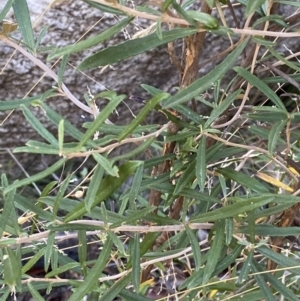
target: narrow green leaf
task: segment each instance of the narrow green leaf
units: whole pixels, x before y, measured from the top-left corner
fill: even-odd
[[[231,94],[225,99],[215,108],[213,110],[204,125],[204,128],[208,128],[213,122],[215,122],[218,117],[230,106],[239,94],[241,94],[242,90],[240,89]]]
[[[63,81],[63,75],[64,75],[67,64],[68,63],[69,55],[64,55],[61,61],[61,62],[58,74],[58,87],[60,88]]]
[[[211,222],[215,221],[219,219],[224,219],[230,217],[236,216],[242,213],[244,214],[245,213],[265,205],[273,201],[274,201],[274,197],[272,196],[263,195],[259,197],[254,197],[246,200],[242,199],[239,201],[231,205],[228,205],[222,208],[217,209],[197,216],[190,219],[190,222]]]
[[[163,38],[162,30],[161,25],[161,18],[159,18],[156,23],[156,32],[159,39],[162,40]]]
[[[252,212],[248,212],[247,217],[249,233],[249,239],[250,243],[255,244],[256,228],[255,218],[254,211],[250,211]]]
[[[248,71],[241,67],[233,67],[234,71],[236,72],[242,77],[248,81],[251,85],[256,87],[257,88],[266,96],[279,108],[286,112],[288,112],[278,95],[268,86],[260,79]]]
[[[131,273],[128,273],[127,275],[123,277],[119,280],[114,283],[109,289],[107,289],[98,301],[110,301],[114,300],[117,295],[123,290],[130,283],[131,277],[132,279]],[[127,299],[130,300],[138,300],[136,299]],[[150,299],[146,299],[145,301],[148,300],[150,301]],[[72,299],[71,301],[73,301]]]
[[[259,288],[262,292],[266,301],[276,301],[276,300],[271,291],[269,286],[266,282],[264,278],[264,275],[259,274],[258,272],[259,272],[254,264],[252,266],[255,273],[256,273],[254,277],[255,277],[257,283]]]
[[[117,248],[121,255],[122,254],[124,256],[128,255],[127,254],[125,250],[125,249],[124,245],[122,241],[118,235],[111,231],[108,231],[106,232],[108,236],[109,236],[113,243]]]
[[[234,232],[234,222],[232,218],[226,218],[225,221],[225,242],[228,247],[230,243],[231,243]]]
[[[279,15],[272,14],[272,15],[265,16],[260,18],[253,23],[251,27],[254,29],[260,24],[262,23],[269,22],[274,22],[278,24],[279,25],[284,28],[288,28],[288,24],[284,21],[284,17]],[[271,53],[274,55],[272,52]]]
[[[140,257],[141,257],[152,247],[160,233],[150,232],[148,232],[144,237],[142,242],[140,244]],[[126,266],[127,269],[130,269],[132,266],[132,262],[133,258],[130,257]],[[153,257],[157,258],[156,255]]]
[[[256,227],[255,231],[256,235],[263,236],[271,236],[269,237],[279,236],[283,237],[290,236],[298,236],[299,234],[299,227],[278,227],[268,224],[257,224]],[[242,226],[238,228],[238,232],[240,233],[249,234],[249,230],[247,226]],[[277,212],[282,212],[283,210],[281,209]],[[262,214],[265,213],[263,209]],[[270,214],[266,215],[268,214],[264,215],[262,216],[267,216]],[[290,207],[290,203],[289,206],[287,207]],[[257,216],[254,217],[257,218]]]
[[[45,250],[45,248],[41,248],[38,252],[34,254],[34,256],[30,258],[28,262],[23,266],[21,271],[22,275],[26,273],[28,271],[37,263],[39,259],[41,259],[44,254]]]
[[[268,150],[270,154],[273,154],[277,145],[279,139],[282,131],[285,127],[287,123],[287,120],[282,120],[284,121],[277,122],[273,125],[269,133],[268,146]]]
[[[59,153],[61,157],[63,153],[64,134],[64,119],[62,119],[59,124],[58,131],[58,141]]]
[[[264,276],[266,279],[276,291],[280,293],[288,299],[286,300],[297,301],[299,300],[299,296],[296,296],[293,292],[293,291],[289,289],[286,284],[282,283],[280,280],[270,273],[265,273]],[[260,272],[264,272],[264,269],[256,262],[254,262],[254,263],[256,267]]]
[[[220,258],[223,247],[224,233],[225,221],[223,220],[217,220],[215,224],[214,231],[215,229],[215,235],[211,248],[209,249],[207,257],[207,261],[204,268],[202,284],[206,284],[207,283],[214,272]]]
[[[117,96],[112,96],[109,103],[107,105],[100,113],[92,123],[88,130],[87,131],[83,136],[80,141],[78,145],[78,147],[85,145],[88,141],[95,133],[111,114],[119,104],[126,96],[124,95],[119,95]]]
[[[208,4],[211,9],[213,8],[215,4],[215,0],[205,0],[207,4]]]
[[[51,231],[48,236],[47,240],[47,244],[45,249],[44,260],[44,269],[46,272],[49,268],[49,267],[51,260],[52,254],[54,250],[55,234],[55,232],[53,231]]]
[[[33,212],[41,218],[49,222],[52,221],[52,214],[49,212],[44,210],[37,205],[31,200],[33,199],[26,198],[20,195],[16,194],[15,197],[15,205],[16,207],[24,212],[31,211]]]
[[[162,12],[166,12],[166,11],[170,5],[174,0],[164,0],[162,7]]]
[[[84,230],[79,230],[78,233],[78,256],[81,267],[86,278],[87,275],[86,270],[87,252],[87,238],[86,231]],[[51,277],[53,276],[49,276],[47,277]]]
[[[37,132],[42,137],[47,141],[54,146],[58,147],[58,142],[57,140],[45,127],[36,117],[25,105],[22,105],[20,106],[22,110],[24,115],[27,120]]]
[[[11,248],[8,247],[3,249],[3,272],[4,274],[3,283],[7,285],[12,289],[18,286],[20,286],[21,282],[21,264],[17,257],[15,253]]]
[[[300,268],[294,268],[298,266],[299,266],[299,262],[296,260],[289,257],[287,257],[281,254],[277,253],[270,249],[265,246],[262,246],[256,249],[259,252],[263,255],[270,259],[291,272],[291,273],[295,274],[300,275]]]
[[[241,172],[236,171],[232,169],[226,168],[220,168],[215,171],[223,175],[226,179],[230,179],[242,185],[246,188],[250,190],[252,190],[259,193],[266,193],[269,191],[268,190],[260,181]]]
[[[36,38],[35,47],[35,49],[38,49],[41,43],[42,39],[46,36],[49,26],[44,26],[46,27],[43,27],[41,31],[38,34]]]
[[[0,13],[0,23],[2,22],[8,12],[12,6],[15,0],[7,0],[6,4],[5,5]]]
[[[26,186],[34,182],[36,182],[47,177],[49,175],[50,175],[56,171],[60,168],[61,168],[63,164],[68,160],[64,159],[61,159],[51,166],[43,171],[34,175],[34,176],[29,177],[14,183],[10,185],[4,189],[4,194],[5,194],[14,189],[17,188],[21,187]]]
[[[92,205],[96,196],[98,189],[103,177],[104,171],[103,167],[99,164],[98,164],[93,174],[86,196],[84,200],[85,207],[88,213],[90,213]]]
[[[123,224],[128,224],[136,222],[139,220],[141,220],[147,215],[153,211],[156,207],[152,206],[151,207],[147,207],[140,210],[133,210],[131,213],[131,215],[124,217],[122,221],[115,223],[114,222],[111,226],[110,224],[110,229],[113,229],[118,227],[122,225]]]
[[[30,17],[30,15],[26,0],[15,0],[13,4],[13,6],[14,14],[16,18],[25,44],[31,51],[35,51],[35,46],[34,35]]]
[[[38,289],[37,291],[31,282],[28,282],[28,288],[33,298],[33,300],[38,301],[44,301],[44,299],[38,291]]]
[[[185,12],[189,17],[196,21],[201,23],[207,28],[212,29],[216,29],[219,27],[219,23],[217,19],[209,14],[203,12],[197,11],[189,10]]]
[[[202,93],[207,90],[229,70],[236,62],[238,58],[244,49],[248,42],[248,38],[246,40],[239,44],[237,48],[229,55],[227,57],[225,60],[206,75],[197,80],[187,87],[179,91],[176,95],[172,96],[165,101],[164,101],[162,105],[163,109],[169,108],[174,106],[188,101],[194,98]]]
[[[140,270],[141,272],[140,263],[140,236],[138,232],[135,234],[132,252],[132,280],[133,286],[136,292],[139,292],[140,286]]]
[[[50,192],[58,183],[57,181],[53,181],[49,183],[43,188],[45,189],[43,189],[41,194],[40,197],[42,197],[47,196]]]
[[[256,10],[257,9],[264,4],[266,0],[258,0],[254,1],[247,1],[246,9],[245,13],[247,18],[250,14],[251,14],[255,12]]]
[[[0,301],[7,301],[9,296],[11,293],[10,289],[8,288],[10,287],[5,287],[7,288],[3,288],[1,292],[3,294],[1,298],[0,297]]]
[[[85,59],[77,68],[81,71],[111,64],[121,61],[127,58],[131,57],[172,41],[176,39],[179,39],[189,35],[195,34],[199,29],[181,28],[183,29],[176,29],[166,32],[162,32],[162,39],[159,39],[156,32],[145,37],[131,40],[127,41],[116,46],[109,47]]]
[[[248,278],[249,272],[251,271],[251,267],[254,254],[254,252],[253,248],[247,256],[245,262],[244,262],[240,271],[239,277],[237,282],[242,283],[249,279]]]
[[[173,8],[176,10],[177,14],[181,16],[183,18],[191,25],[195,27],[197,27],[197,24],[191,16],[183,9],[182,8],[177,2],[178,1],[173,1],[172,4]]]
[[[226,198],[228,193],[227,191],[227,187],[225,177],[223,175],[219,174],[218,176],[220,187],[221,185],[222,192],[225,198]]]
[[[142,180],[143,180],[144,164],[141,164],[137,169],[132,182],[131,188],[128,195],[129,203],[129,208],[132,210],[136,209],[135,202],[138,196]]]
[[[126,153],[125,154],[114,157],[112,159],[114,162],[123,160],[131,158],[133,158],[138,155],[145,152],[145,150],[148,150],[151,145],[155,142],[156,138],[157,137],[151,137],[153,138],[146,139],[146,141],[137,147],[133,150]]]
[[[195,171],[196,159],[195,159],[191,161],[193,162],[188,163],[188,165],[183,173],[179,179],[177,183],[174,191],[174,195],[179,195],[183,189],[187,188],[189,183],[195,178]]]
[[[207,136],[203,135],[200,140],[200,144],[199,144],[197,152],[196,167],[196,175],[198,184],[201,192],[203,192],[205,187],[206,177],[206,137]]]
[[[102,166],[102,167],[107,173],[108,174],[115,177],[118,177],[118,168],[117,166],[113,166],[113,162],[108,159],[104,156],[101,156],[103,155],[97,153],[93,153],[92,155],[95,160],[98,164]]]
[[[39,101],[42,97],[42,95],[40,95],[36,96],[22,99],[17,99],[6,101],[1,100],[0,103],[0,111],[3,111],[15,109],[19,108],[21,104],[28,106],[35,102]],[[54,92],[51,96],[51,97],[56,95],[56,92],[54,95]],[[53,91],[53,89],[51,89],[47,91]]]
[[[16,189],[12,189],[8,194],[4,196],[4,206],[0,222],[0,238],[2,238],[3,233],[6,229],[7,223],[10,218],[12,215],[12,211],[15,210],[14,205],[14,199],[16,191]],[[18,220],[14,220],[13,222],[17,224],[15,225],[18,225]]]
[[[169,96],[170,95],[166,93],[163,93],[156,95],[149,100],[139,113],[136,117],[126,128],[120,135],[118,139],[120,141],[127,137],[130,133],[132,133],[135,128],[137,128],[140,123],[145,120],[146,117],[151,110],[161,101]]]
[[[71,262],[71,263],[66,264],[62,266],[61,266],[53,271],[51,271],[45,275],[45,278],[51,278],[57,276],[62,273],[67,272],[76,268],[80,266],[79,263],[75,262]]]
[[[129,161],[122,165],[119,169],[119,177],[117,178],[109,175],[102,180],[100,184],[96,195],[94,201],[91,206],[91,209],[96,206],[103,201],[113,193],[117,188],[121,186],[124,182],[131,174],[135,172],[135,171],[141,163],[140,161]],[[75,219],[83,214],[87,213],[84,202],[81,202],[72,210],[67,214],[65,218],[65,223]]]
[[[57,147],[54,147],[49,144],[49,145],[47,148],[45,143],[43,147],[39,146],[38,147],[32,146],[18,147],[13,150],[13,153],[31,153],[40,154],[59,155],[59,151]]]
[[[58,57],[67,55],[83,51],[92,47],[98,45],[109,38],[115,34],[120,32],[122,28],[123,28],[129,24],[133,19],[134,18],[130,17],[122,20],[120,22],[106,30],[98,35],[77,43],[73,45],[69,45],[62,48],[59,48],[50,53],[47,59],[48,61]]]
[[[271,54],[275,57],[285,65],[289,67],[294,70],[298,71],[297,75],[298,74],[299,76],[300,68],[300,67],[299,67],[295,64],[296,63],[290,60],[288,60],[281,55],[280,55],[278,51],[275,50],[271,47],[267,47]]]
[[[225,256],[220,262],[219,261],[217,267],[214,272],[213,276],[216,276],[223,272],[225,270],[229,268],[230,266],[231,265],[236,263],[238,257],[239,258],[241,256],[241,252],[243,252],[244,246],[237,244],[236,245],[229,255]]]
[[[258,120],[260,121],[273,123],[276,122],[282,122],[282,121],[287,119],[287,114],[283,112],[259,112],[255,113],[252,113],[246,114],[247,117],[252,120]]]
[[[198,271],[200,270],[201,264],[201,250],[200,248],[198,239],[195,234],[188,226],[189,225],[185,225],[185,229],[190,242],[190,244],[192,248],[193,257],[195,261],[195,270]]]
[[[99,230],[99,228],[103,229],[103,227],[101,227],[98,225],[90,225],[71,223],[68,224],[63,224],[52,226],[51,224],[48,228],[50,229],[48,230],[59,231],[80,231],[78,230],[87,231],[95,231]],[[97,214],[93,216],[96,218],[98,218]]]
[[[58,211],[60,208],[60,204],[63,198],[65,193],[69,187],[70,180],[73,178],[72,174],[69,174],[66,178],[61,184],[59,188],[59,190],[56,196],[54,203],[52,212],[53,216],[53,220],[54,222],[57,218],[57,215]]]
[[[127,14],[122,11],[114,8],[110,6],[102,5],[104,4],[97,3],[93,1],[84,0],[84,2],[85,2],[91,6],[96,8],[103,12],[105,12],[114,15],[120,15],[127,16],[125,15]]]
[[[111,254],[112,246],[113,245],[111,239],[108,238],[105,243],[100,253],[100,254],[93,267],[89,272],[84,282],[82,282],[76,290],[74,294],[73,293],[69,299],[69,301],[77,301],[82,299],[86,294],[90,293],[93,287],[98,283],[98,279],[102,273],[103,270],[106,266]]]

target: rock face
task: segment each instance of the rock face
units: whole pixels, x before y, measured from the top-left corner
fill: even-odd
[[[84,103],[84,94],[88,94],[88,87],[94,95],[107,89],[126,95],[145,95],[140,85],[144,83],[171,93],[175,87],[179,85],[179,77],[178,70],[171,65],[166,47],[162,47],[117,64],[104,70],[95,69],[82,74],[74,70],[79,62],[93,52],[86,52],[71,56],[63,80],[74,95]],[[81,1],[61,1],[56,5],[47,7],[51,0],[37,1],[28,1],[33,23],[41,13],[46,11],[35,27],[35,32],[39,33],[46,25],[48,29],[41,46],[64,46],[75,42],[84,36],[84,38],[94,35],[110,27],[117,22],[116,17],[103,13]],[[9,100],[42,94],[53,86],[55,82],[47,76],[43,78],[43,72],[31,62],[18,53],[14,54],[12,49],[0,41],[0,67],[2,71],[0,75],[0,100]],[[19,109],[13,112],[0,111],[1,134],[0,145],[0,167],[9,166],[12,159],[6,149],[12,149],[17,146],[23,145],[30,139],[39,139],[37,134],[23,116]],[[80,116],[83,112],[65,97],[50,98],[46,102],[64,117],[80,128],[83,122]],[[229,44],[226,37],[222,38],[210,35],[202,56],[205,60],[226,49]],[[129,26],[126,31],[117,35],[108,41],[96,47],[93,51],[124,41],[129,32],[130,36],[148,25],[141,20],[135,20],[135,26]],[[17,158],[27,167],[40,169],[42,160],[34,156],[16,154]],[[127,123],[133,118],[128,108],[123,105],[119,110],[120,114],[113,117],[113,122],[122,123]],[[37,108],[30,108],[51,131],[57,131],[49,123],[41,110]],[[127,105],[135,112],[139,111],[141,104],[126,98]],[[163,115],[155,114],[149,118],[149,122],[158,122]],[[199,70],[199,75],[206,72],[214,65],[210,64]],[[46,63],[47,54],[40,52],[37,56]],[[291,11],[284,11],[284,15],[289,15]],[[59,64],[52,69],[57,72]],[[7,18],[13,18],[11,13]],[[18,37],[18,33],[12,36]]]

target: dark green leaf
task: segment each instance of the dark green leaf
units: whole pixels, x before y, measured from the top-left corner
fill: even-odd
[[[103,179],[99,187],[94,201],[91,206],[91,209],[102,202],[114,192],[117,188],[121,186],[128,177],[130,175],[135,172],[135,171],[141,163],[138,161],[130,161],[122,165],[119,169],[119,176],[118,178],[110,176],[110,175]],[[75,208],[68,213],[65,218],[65,222],[68,222],[77,218],[86,213],[87,211],[83,202],[78,204]]]
[[[32,51],[35,51],[34,47],[35,47],[34,35],[30,17],[30,15],[26,0],[15,0],[13,6],[14,14],[17,20],[25,45]]]
[[[76,290],[74,294],[73,293],[69,299],[69,301],[77,301],[82,299],[86,294],[90,293],[93,288],[98,283],[98,279],[102,273],[103,270],[106,266],[111,254],[112,246],[112,241],[108,238],[105,243],[102,249],[98,258],[94,264],[93,268],[90,270],[84,282],[82,282]]]
[[[31,282],[27,282],[29,283],[27,284],[30,292],[32,296],[35,301],[44,301],[44,299],[38,291],[37,289],[36,291],[36,289]]]
[[[132,281],[134,288],[136,292],[139,292],[140,286],[140,269],[141,271],[140,264],[140,236],[138,232],[136,233],[135,233],[133,245],[132,254]]]
[[[74,45],[69,45],[65,47],[57,49],[51,53],[49,55],[47,59],[48,60],[62,56],[63,56],[79,52],[90,48],[91,47],[98,45],[109,38],[115,34],[120,32],[122,28],[123,28],[129,24],[132,20],[131,16],[130,18],[128,18],[124,19],[115,25],[111,27],[105,31],[96,36],[95,36],[83,41],[81,41]]]
[[[258,271],[255,265],[253,264],[252,266],[255,273],[254,277],[255,277],[256,280],[258,285],[264,296],[266,301],[276,301],[275,297],[273,295],[269,286],[266,282],[264,278],[264,275],[258,273]]]
[[[56,147],[58,147],[58,142],[57,140],[45,127],[29,109],[29,108],[24,105],[21,105],[21,107],[23,111],[23,113],[27,120],[32,126],[39,134],[42,137],[51,144]]]
[[[206,177],[206,137],[204,134],[201,138],[199,146],[198,145],[196,164],[196,175],[198,184],[201,192],[203,192],[205,187]]]
[[[220,258],[223,247],[224,233],[225,221],[223,220],[219,221],[218,219],[215,224],[214,231],[215,229],[215,234],[213,242],[208,252],[207,259],[207,261],[204,268],[203,277],[202,283],[205,284],[207,283],[214,272]]]
[[[266,193],[269,191],[268,190],[260,181],[241,172],[236,171],[232,169],[226,168],[218,169],[216,169],[217,172],[221,174],[227,179],[229,179],[233,180],[242,185],[246,188],[250,190],[252,190],[259,193]]]
[[[12,6],[15,0],[7,0],[6,4],[5,5],[0,13],[0,23],[2,22],[8,12]]]
[[[92,123],[88,130],[87,131],[83,136],[80,141],[78,145],[78,147],[80,147],[86,144],[90,138],[94,135],[96,131],[98,131],[100,127],[107,119],[119,104],[126,97],[125,95],[121,95],[117,96],[115,95],[111,95],[113,96],[109,97],[110,101],[107,105],[100,113]],[[105,97],[104,94],[103,97]]]
[[[248,255],[247,253],[246,259],[242,266],[241,271],[240,269],[239,280],[238,278],[239,283],[242,283],[249,279],[248,277],[250,270],[251,272],[251,267],[254,254],[254,250],[252,249]]]
[[[93,204],[95,198],[100,184],[102,180],[104,172],[104,170],[100,164],[98,164],[93,174],[86,196],[84,200],[85,207],[88,213],[90,213],[92,204]]]
[[[70,55],[66,54],[62,57],[61,63],[58,74],[58,87],[60,88],[63,81],[63,76],[65,72],[66,67],[68,62],[69,56]]]
[[[179,39],[197,32],[197,29],[182,28],[184,29],[176,29],[166,32],[162,32],[162,39],[159,39],[156,33],[151,34],[145,37],[131,40],[120,44],[116,46],[109,47],[85,59],[77,68],[81,71],[111,64],[121,61],[125,59],[141,53],[172,41],[176,39]]]
[[[241,199],[237,202],[233,204],[225,206],[225,207],[214,210],[210,212],[193,217],[190,221],[193,222],[210,222],[215,221],[219,219],[224,219],[230,217],[236,216],[242,213],[244,214],[246,212],[253,210],[269,203],[270,202],[274,201],[274,196],[264,195],[263,195],[259,197],[255,197],[244,200]]]
[[[269,87],[262,81],[259,78],[252,74],[248,71],[241,67],[234,67],[233,69],[241,76],[248,81],[251,85],[256,87],[257,88],[274,103],[277,107],[286,112],[287,111],[284,105],[278,95]]]
[[[245,11],[247,17],[251,14],[255,12],[257,8],[258,8],[264,4],[265,2],[265,0],[257,0],[255,1],[247,1],[246,9],[246,13]]]
[[[119,280],[114,283],[109,289],[107,289],[98,301],[112,301],[130,282],[132,276],[131,273],[128,273],[127,275],[123,277]],[[129,299],[132,300],[138,300],[136,299]],[[75,299],[73,300],[75,301]],[[73,301],[72,299],[71,301]]]
[[[300,265],[299,264],[297,260],[287,257],[281,254],[277,253],[270,249],[265,246],[262,246],[256,249],[256,250],[262,254],[263,255],[270,259],[291,272],[292,273],[296,273],[294,274],[300,275],[300,268],[294,268]]]
[[[193,256],[195,261],[195,270],[198,272],[201,266],[201,250],[200,248],[198,239],[193,231],[187,226],[189,225],[185,225],[185,227],[192,249]]]
[[[135,128],[138,127],[139,124],[144,121],[149,112],[161,101],[169,96],[170,95],[166,93],[162,93],[155,96],[149,100],[136,117],[126,128],[120,135],[118,139],[119,139],[119,141],[124,139],[125,138],[131,133],[132,133]]]
[[[5,194],[14,189],[17,188],[21,187],[26,186],[41,179],[43,179],[50,175],[56,171],[63,166],[63,165],[66,161],[66,159],[62,159],[58,161],[50,167],[41,172],[36,174],[33,176],[29,177],[14,183],[5,188],[4,193]]]
[[[238,90],[231,94],[225,99],[215,108],[214,108],[209,117],[205,123],[204,128],[208,128],[212,123],[216,121],[219,116],[231,105],[236,98],[242,91],[240,88],[239,90]]]

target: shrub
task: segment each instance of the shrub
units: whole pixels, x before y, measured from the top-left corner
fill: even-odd
[[[25,0],[8,1],[0,16],[2,21],[9,7],[13,7],[23,41],[19,43],[11,37],[16,26],[3,22],[1,41],[20,52],[58,83],[42,95],[0,102],[1,111],[19,109],[43,140],[31,141],[13,151],[56,156],[56,160],[44,170],[26,178],[12,181],[4,172],[1,177],[2,212],[0,223],[1,264],[3,301],[11,293],[28,292],[36,300],[45,300],[43,295],[64,286],[71,286],[74,292],[68,300],[81,300],[87,295],[90,300],[113,300],[117,297],[127,300],[173,299],[196,300],[278,300],[282,297],[291,300],[298,300],[298,248],[290,246],[297,241],[299,213],[299,111],[299,62],[295,59],[298,53],[282,53],[284,38],[300,38],[294,25],[295,16],[280,17],[276,1],[241,1],[234,3],[223,1],[202,1],[200,10],[196,1],[159,1],[138,6],[112,0],[85,1],[96,9],[118,16],[119,21],[106,31],[75,44],[49,51],[48,62],[60,58],[60,70],[56,73],[37,56],[41,36],[35,38]],[[127,96],[111,91],[85,96],[87,105],[79,101],[65,85],[63,75],[70,56],[75,53],[84,53],[121,31],[134,20],[134,16],[150,20],[153,32],[144,31],[143,35],[103,49],[83,59],[77,67],[81,71],[109,65],[167,44],[171,61],[178,69],[180,79],[176,92],[171,94],[144,83],[141,87],[150,95],[137,115],[122,125],[111,123],[110,116]],[[52,96],[64,96],[95,119],[81,128],[76,127],[49,106]],[[226,40],[230,46],[207,61],[200,61],[202,48],[209,35],[220,35],[220,41]],[[78,168],[67,164],[75,158],[91,158],[89,170],[73,183],[84,163]],[[50,131],[31,110],[35,106],[42,108],[48,120],[56,126],[56,132]],[[66,257],[61,251],[59,240],[77,237],[76,243]],[[151,111],[162,113],[168,121],[160,124],[144,124]],[[213,62],[214,68],[199,77],[198,72],[207,62]],[[37,278],[31,273],[39,264],[45,272]],[[244,10],[244,25],[239,28],[236,16]],[[97,99],[107,99],[107,105],[99,112]],[[238,26],[226,25],[230,15]],[[296,10],[298,3],[285,1],[283,6],[294,5]],[[138,95],[132,95],[132,101],[142,101]],[[124,145],[134,145],[130,150]],[[30,253],[29,259],[22,261]]]

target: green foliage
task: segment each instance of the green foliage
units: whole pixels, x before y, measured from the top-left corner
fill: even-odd
[[[56,158],[47,168],[26,178],[10,180],[4,172],[1,176],[0,194],[2,210],[0,216],[1,300],[6,300],[9,293],[27,292],[36,300],[45,300],[42,290],[51,291],[57,286],[71,286],[74,292],[68,300],[81,300],[88,294],[90,300],[113,300],[117,297],[127,300],[150,300],[150,289],[163,288],[169,295],[188,300],[278,300],[285,297],[289,300],[298,300],[299,252],[288,247],[287,240],[298,235],[299,189],[299,94],[285,91],[287,83],[298,88],[300,64],[278,52],[274,41],[267,39],[269,27],[263,32],[248,28],[243,31],[226,25],[222,28],[216,18],[191,6],[195,1],[180,2],[165,0],[156,8],[146,6],[131,8],[122,1],[84,1],[102,12],[125,16],[113,26],[95,36],[62,48],[57,47],[48,54],[48,61],[61,58],[60,68],[57,75],[35,55],[45,30],[35,39],[26,0],[8,1],[0,15],[1,21],[12,5],[23,41],[20,45],[3,32],[0,38],[10,46],[15,48],[57,81],[58,88],[53,87],[41,95],[12,100],[0,100],[0,111],[19,109],[40,138],[15,149],[15,153],[52,155]],[[181,62],[177,57],[182,80],[176,93],[163,91],[144,83],[141,87],[150,95],[137,116],[120,124],[113,124],[110,119],[112,114],[127,97],[114,91],[106,91],[87,98],[88,106],[83,105],[64,85],[64,73],[72,53],[82,53],[82,60],[76,69],[86,70],[119,62],[167,44],[179,42],[185,45]],[[199,61],[194,47],[203,47],[196,41],[205,33],[241,39],[213,60],[223,59],[201,77],[197,77]],[[245,10],[245,19],[255,13],[255,22],[248,19],[253,28],[270,23],[277,26],[275,33],[282,37],[297,37],[300,33],[287,31],[288,21],[269,12],[264,1],[239,1]],[[134,17],[142,17],[156,23],[156,31],[103,49],[84,59],[86,51],[109,39],[133,22]],[[92,115],[93,119],[81,128],[72,124],[47,104],[51,98],[63,94],[76,105]],[[62,235],[65,239],[76,236],[78,242],[68,247],[76,248],[77,256],[64,256],[59,248]],[[80,181],[73,182],[78,173],[71,163],[77,158],[90,159],[89,164],[82,163]],[[168,119],[162,124],[147,124],[147,116],[154,111]],[[37,280],[28,276],[41,261],[44,274]],[[209,8],[217,7],[220,20],[224,17],[221,4],[225,1],[206,1]],[[32,109],[36,106],[42,108],[51,127],[37,117]],[[99,111],[96,104],[98,98],[106,101],[106,106]],[[292,75],[284,68],[278,71],[277,64],[291,69]],[[247,52],[254,44],[257,51]],[[273,68],[270,73],[265,72],[272,63]],[[187,74],[192,76],[192,81],[185,80]],[[95,244],[91,257],[90,244]],[[20,263],[28,254],[29,260]],[[165,23],[173,25],[168,30]],[[282,93],[276,91],[279,84]],[[194,76],[191,67],[195,64]]]

